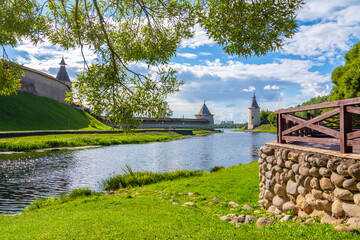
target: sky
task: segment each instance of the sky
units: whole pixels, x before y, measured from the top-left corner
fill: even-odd
[[[172,59],[170,64],[178,73],[178,77],[186,82],[177,94],[169,96],[168,101],[175,117],[192,118],[200,109],[204,100],[215,118],[216,123],[223,121],[248,122],[248,111],[254,90],[260,108],[266,110],[273,110],[295,106],[315,96],[321,96],[330,93],[332,87],[331,74],[335,68],[345,63],[344,56],[360,38],[360,0],[305,0],[304,6],[298,13],[297,19],[299,26],[296,34],[291,39],[287,39],[283,48],[275,52],[269,53],[263,57],[242,58],[228,55],[214,42],[208,38],[204,30],[196,25],[194,38],[183,41],[177,51],[177,56]],[[75,80],[77,75],[83,71],[83,61],[80,50],[64,51],[61,47],[51,46],[48,42],[35,47],[26,41],[13,48],[7,50],[10,58],[25,66],[56,76],[61,58],[63,55],[67,64],[67,69],[71,79]],[[96,57],[91,51],[87,50],[87,59]]]

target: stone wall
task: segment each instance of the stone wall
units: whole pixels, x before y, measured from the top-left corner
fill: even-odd
[[[259,168],[260,188],[259,203],[270,212],[276,214],[280,214],[284,212],[291,212],[301,217],[312,216],[322,216],[328,223],[338,224],[342,222],[346,219],[351,219],[347,221],[360,218],[360,155],[354,154],[342,154],[338,152],[294,145],[286,144],[279,144],[275,142],[271,142],[260,148],[259,153]]]
[[[64,100],[67,96],[66,97],[66,92],[70,91],[71,85],[70,87],[70,82],[67,84],[49,75],[33,69],[22,66],[26,77],[21,77],[21,81],[22,87],[21,85],[20,91],[31,93],[38,96],[41,96],[53,99],[59,102],[69,104],[69,103]]]

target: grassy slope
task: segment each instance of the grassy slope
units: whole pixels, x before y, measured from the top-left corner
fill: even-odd
[[[245,131],[245,127],[241,128],[242,129],[234,130],[235,131],[240,131],[257,132],[262,132],[277,133],[277,128],[270,124],[263,124],[259,126],[252,130],[248,130],[246,129]]]
[[[19,216],[9,217],[0,217],[0,230],[2,239],[157,239],[171,239],[175,238],[188,239],[357,239],[357,235],[337,232],[331,226],[324,224],[316,224],[312,226],[303,226],[286,223],[276,224],[270,227],[258,229],[252,223],[236,229],[233,225],[219,220],[213,213],[225,214],[233,212],[246,213],[239,207],[232,211],[229,205],[221,201],[236,201],[241,204],[248,203],[252,205],[256,204],[258,192],[257,183],[258,164],[254,163],[222,170],[207,176],[164,182],[108,196],[94,196],[83,198],[78,198],[72,201],[63,203],[55,203],[51,206],[32,211],[28,211]],[[182,203],[191,201],[196,202],[196,207],[181,207]],[[208,204],[216,196],[222,200],[212,205]],[[194,196],[190,197],[181,193],[194,192]],[[169,200],[173,199],[181,205],[173,205]]]
[[[106,126],[98,121],[88,114],[82,111],[72,108],[67,105],[48,98],[36,96],[32,94],[22,92],[18,92],[17,95],[5,96],[0,96],[0,131],[14,131],[37,130],[56,130],[79,129],[85,130],[86,129],[106,129]],[[70,121],[70,128],[68,128],[68,121]]]

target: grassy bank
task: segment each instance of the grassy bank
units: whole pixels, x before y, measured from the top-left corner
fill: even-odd
[[[167,141],[169,141],[186,137],[185,136],[171,132],[146,132],[144,133],[130,133],[128,134],[124,133],[102,134],[62,134],[56,135],[34,136],[22,137],[4,138],[0,139],[0,152],[15,151],[26,151],[39,149],[68,147],[89,146],[93,146],[100,145],[104,146],[120,144],[128,144]],[[195,136],[202,136],[214,133],[217,131],[209,131],[204,130],[193,132]]]
[[[233,130],[235,131],[239,131],[256,132],[264,132],[273,133],[277,133],[277,128],[270,124],[265,124],[261,125],[252,130],[249,130],[245,129],[245,127],[238,130]]]
[[[48,200],[33,207],[32,211],[27,211],[20,215],[10,217],[0,216],[0,230],[2,239],[172,239],[176,238],[181,239],[359,239],[356,234],[336,232],[331,225],[317,223],[312,226],[303,226],[291,223],[278,223],[271,226],[258,229],[254,224],[248,224],[238,228],[221,220],[213,214],[243,213],[250,213],[256,215],[253,210],[242,210],[241,206],[246,203],[253,207],[257,205],[258,187],[258,164],[254,162],[246,165],[233,167],[199,177],[194,177],[161,182],[156,184],[130,189],[124,189],[112,195],[104,195],[92,194],[87,191],[83,195],[81,191],[61,200]],[[235,208],[228,205],[229,200],[236,202],[241,205]],[[193,202],[196,206],[181,206],[186,202]],[[221,200],[214,200],[215,196]]]
[[[50,148],[72,147],[83,146],[103,145],[103,146],[119,144],[123,144],[142,143],[160,141],[168,141],[181,138],[184,136],[182,135],[171,132],[159,133],[161,132],[149,132],[145,133],[137,133],[127,134],[123,133],[105,134],[66,134],[56,135],[36,136],[22,137],[6,138],[0,139],[0,152],[13,151],[23,151],[39,149]]]

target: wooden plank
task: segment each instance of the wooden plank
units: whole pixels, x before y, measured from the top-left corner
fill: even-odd
[[[312,124],[319,121],[332,116],[338,114],[340,110],[339,109],[335,109],[326,113],[311,119],[307,121],[292,115],[283,114],[283,118],[284,118],[289,121],[295,122],[299,124],[282,132],[282,136],[284,136],[293,132],[301,129],[305,127],[307,127],[324,133],[330,136],[337,138],[341,137],[340,136],[339,132],[323,126]]]
[[[360,114],[360,108],[358,107],[351,106],[347,106],[346,109],[347,112],[351,113]]]
[[[336,101],[323,103],[305,106],[289,108],[287,109],[281,109],[274,112],[278,114],[285,113],[290,113],[302,111],[306,111],[319,109],[328,108],[351,105],[360,104],[360,97],[356,98],[348,99]]]
[[[348,113],[346,110],[346,106],[340,106],[340,139],[340,152],[343,153],[351,153],[352,151],[352,146],[348,146],[347,143],[347,133],[349,133],[351,132],[352,124],[352,113]]]
[[[304,142],[318,143],[334,145],[339,145],[340,143],[339,139],[331,138],[324,138],[306,137],[288,136],[283,136],[283,139],[287,141],[291,141]]]
[[[347,138],[348,140],[360,137],[360,131],[356,131],[348,133],[347,134]]]
[[[347,140],[347,146],[360,146],[360,140]]]

